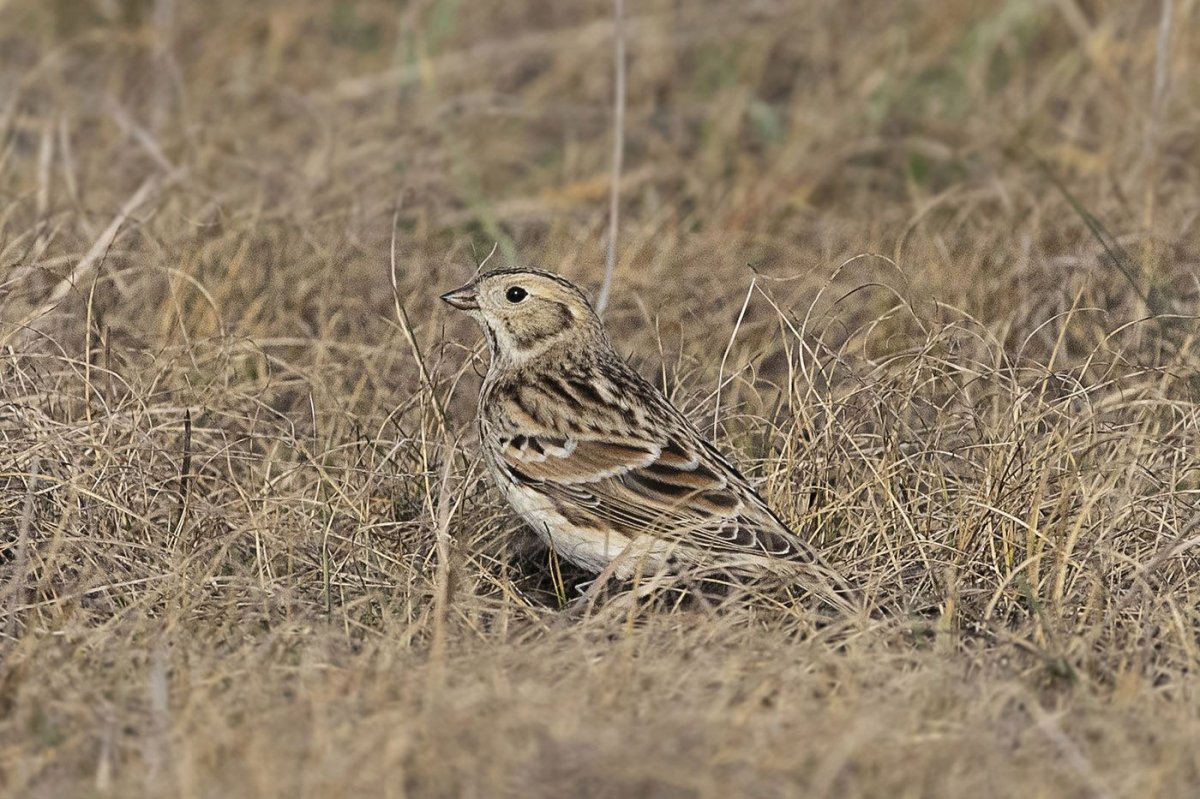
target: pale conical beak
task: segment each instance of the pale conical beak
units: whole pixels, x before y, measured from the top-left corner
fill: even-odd
[[[441,295],[440,299],[457,309],[465,311],[479,310],[478,296],[473,285],[467,285]]]

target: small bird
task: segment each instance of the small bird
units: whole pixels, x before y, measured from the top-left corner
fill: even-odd
[[[487,272],[440,298],[477,320],[487,338],[491,359],[478,401],[478,419],[483,455],[498,488],[524,520],[557,554],[587,571],[626,580],[656,573],[710,568],[726,573],[764,572],[808,575],[801,587],[816,590],[845,610],[852,592],[805,540],[789,528],[736,469],[655,386],[644,379],[614,350],[600,320],[581,291],[569,281],[545,270],[522,268]]]

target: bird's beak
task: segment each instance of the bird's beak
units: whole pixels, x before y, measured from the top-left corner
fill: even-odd
[[[440,299],[455,308],[464,311],[479,310],[478,296],[473,285],[469,284],[441,295]]]

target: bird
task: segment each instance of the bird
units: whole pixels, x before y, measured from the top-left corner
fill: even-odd
[[[581,290],[561,275],[535,268],[510,268],[481,273],[465,285],[441,295],[440,300],[472,317],[484,331],[491,359],[480,390],[477,411],[482,457],[503,497],[552,551],[584,571],[629,580],[691,570],[709,570],[726,574],[804,575],[808,583],[798,583],[850,612],[856,607],[849,583],[823,560],[811,543],[791,529],[742,474],[654,385],[642,377],[614,348],[599,317]]]

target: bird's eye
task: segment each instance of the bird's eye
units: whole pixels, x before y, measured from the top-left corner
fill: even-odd
[[[509,302],[515,304],[520,302],[526,298],[527,294],[526,290],[519,286],[513,286],[507,289],[506,298]]]

